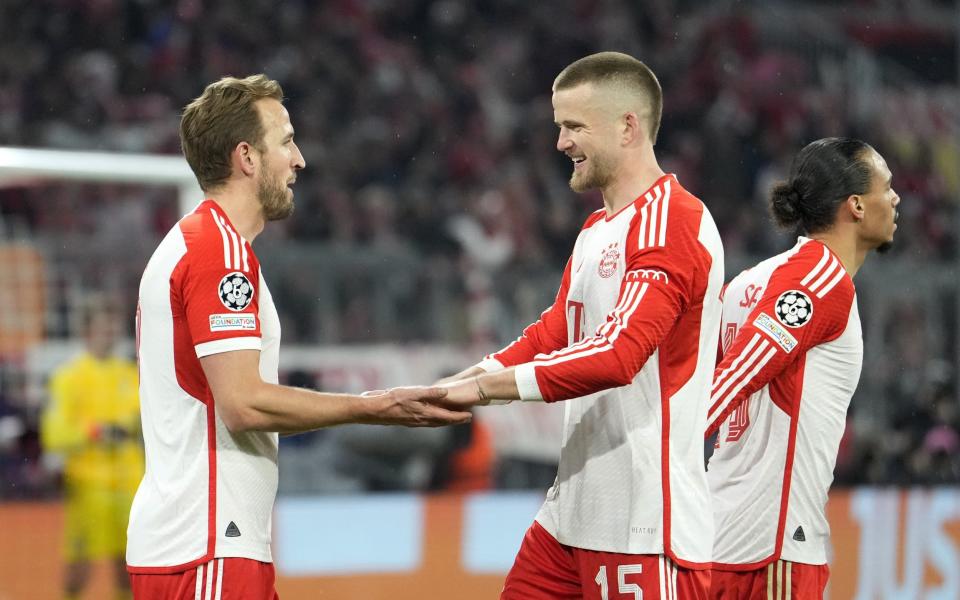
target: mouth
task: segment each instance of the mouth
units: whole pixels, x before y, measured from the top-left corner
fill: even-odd
[[[570,157],[574,164],[574,170],[580,169],[583,164],[586,160],[586,156],[580,156],[576,157],[572,156]]]

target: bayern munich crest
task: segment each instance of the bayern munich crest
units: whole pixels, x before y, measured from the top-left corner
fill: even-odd
[[[795,290],[790,290],[780,295],[776,303],[775,312],[777,319],[782,323],[788,327],[797,328],[806,324],[812,316],[813,310],[813,306],[809,297],[801,291]]]
[[[620,254],[617,248],[618,244],[616,243],[612,243],[604,250],[598,268],[598,274],[603,278],[610,278],[616,271],[617,265]]]
[[[252,300],[254,291],[252,284],[246,276],[240,272],[232,272],[227,275],[221,280],[218,290],[219,296],[221,301],[226,308],[232,311],[241,311],[247,307]]]

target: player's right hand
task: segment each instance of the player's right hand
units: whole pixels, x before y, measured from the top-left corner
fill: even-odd
[[[364,395],[366,399],[372,401],[372,423],[387,425],[401,425],[411,427],[432,427],[465,423],[470,422],[472,415],[469,411],[448,409],[441,406],[447,394],[447,389],[432,387],[412,386],[393,388],[380,394]]]

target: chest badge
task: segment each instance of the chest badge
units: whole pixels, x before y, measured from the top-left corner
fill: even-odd
[[[598,269],[598,274],[603,278],[608,278],[614,275],[616,271],[620,253],[618,249],[618,243],[615,242],[607,246],[603,251]]]

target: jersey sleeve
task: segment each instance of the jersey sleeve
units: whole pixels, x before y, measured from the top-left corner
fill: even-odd
[[[852,281],[837,259],[824,246],[822,255],[812,248],[797,254],[773,272],[763,295],[748,317],[715,369],[705,437],[712,435],[739,404],[769,383],[786,370],[811,348],[834,339],[846,329],[855,292]]]
[[[224,230],[223,239],[214,232],[206,231],[195,240],[188,239],[188,257],[174,275],[173,285],[178,289],[183,312],[197,356],[202,357],[222,352],[248,349],[261,350],[261,326],[259,318],[259,268],[247,244],[231,230]]]
[[[678,217],[670,222],[670,230],[662,244],[644,244],[645,233],[639,220],[635,220],[628,233],[626,271],[615,307],[594,334],[577,343],[545,355],[516,367],[516,379],[521,399],[555,401],[578,397],[604,390],[629,384],[673,327],[678,317],[694,300],[698,282],[704,287],[709,264],[705,251],[697,239],[699,219]]]
[[[570,282],[572,258],[567,263],[562,277],[561,284],[553,304],[542,313],[539,320],[525,328],[521,336],[505,348],[484,358],[478,365],[486,371],[492,371],[527,362],[540,354],[546,354],[567,345],[566,301]]]

